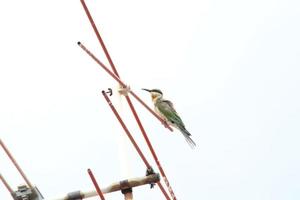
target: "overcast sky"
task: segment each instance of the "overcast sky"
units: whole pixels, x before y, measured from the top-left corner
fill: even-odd
[[[173,101],[187,128],[192,134],[197,146],[196,150],[191,150],[178,130],[172,133],[167,129],[137,102],[133,101],[178,199],[227,200],[289,200],[300,199],[300,77],[300,0],[255,0],[249,1],[227,0],[187,0],[183,1],[165,0],[140,1],[136,0],[99,0],[95,1],[87,0],[88,5],[121,77],[148,105],[152,106],[150,96],[140,88],[161,88],[166,98]],[[89,190],[94,188],[86,171],[90,167],[103,187],[127,177],[136,177],[145,175],[145,167],[126,137],[122,137],[124,133],[101,94],[101,90],[111,87],[115,89],[117,85],[103,70],[76,45],[77,41],[81,41],[105,63],[107,62],[79,0],[65,1],[58,0],[46,1],[29,0],[25,1],[0,1],[0,135],[30,179],[48,200],[75,190]],[[124,98],[114,94],[112,99],[152,165],[155,165]],[[0,172],[15,190],[23,181],[1,149],[0,154]],[[146,186],[134,190],[135,199],[165,199],[157,187],[151,190]],[[0,200],[12,199],[4,186],[0,183]],[[123,199],[119,192],[106,196],[110,200]]]

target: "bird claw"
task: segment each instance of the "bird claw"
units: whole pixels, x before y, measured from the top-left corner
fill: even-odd
[[[162,123],[165,127],[166,128],[168,128],[168,124],[166,120],[163,120]]]
[[[121,95],[128,96],[128,94],[130,91],[131,90],[129,85],[124,86],[126,87],[120,86],[120,89],[119,87],[118,91]]]

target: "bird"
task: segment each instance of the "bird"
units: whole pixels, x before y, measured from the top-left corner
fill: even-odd
[[[155,111],[167,124],[172,126],[179,130],[183,135],[190,146],[191,148],[195,148],[196,144],[192,139],[190,134],[185,127],[185,126],[182,120],[175,109],[173,104],[171,101],[163,99],[163,94],[161,90],[159,89],[148,89],[142,88],[142,90],[144,90],[150,93],[151,95],[152,101],[154,104],[154,109]]]

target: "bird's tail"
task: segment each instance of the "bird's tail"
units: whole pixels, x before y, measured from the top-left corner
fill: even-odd
[[[191,148],[194,149],[196,147],[196,143],[192,140],[191,135],[185,128],[181,128],[180,130],[181,132],[185,138],[185,139]]]

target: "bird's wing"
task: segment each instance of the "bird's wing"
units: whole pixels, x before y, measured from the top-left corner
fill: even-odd
[[[174,109],[174,105],[171,101],[167,100],[165,100],[161,101],[167,104],[176,112],[175,107]]]
[[[174,107],[172,102],[167,100],[164,100],[160,102],[156,104],[156,105],[158,109],[171,123],[183,128],[185,127],[183,122],[177,113]]]

